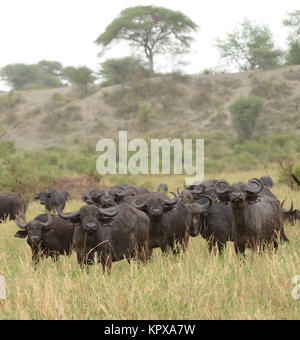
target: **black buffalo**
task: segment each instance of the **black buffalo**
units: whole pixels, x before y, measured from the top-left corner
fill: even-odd
[[[264,186],[266,186],[270,188],[273,187],[273,182],[271,177],[267,176],[264,176],[260,177],[260,179]]]
[[[59,206],[65,207],[66,202],[71,199],[71,198],[70,194],[66,191],[60,191],[53,189],[48,189],[50,190],[37,192],[35,197],[36,201],[38,199],[40,200],[40,204],[45,206],[46,210],[50,212],[53,211],[51,210],[56,211]]]
[[[162,183],[160,184],[159,184],[157,188],[157,192],[162,192],[167,193],[168,191],[168,186],[166,184]]]
[[[5,194],[0,194],[0,223],[5,220],[9,218],[11,220],[15,220],[17,216],[20,216],[24,222],[26,221],[26,217],[25,216],[26,212],[26,208],[24,200],[17,194],[15,193],[3,193]]]
[[[273,245],[276,250],[278,246],[278,241],[289,241],[284,233],[283,222],[280,204],[278,200],[266,195],[259,195],[262,191],[264,187],[262,182],[257,179],[251,179],[248,183],[240,182],[236,182],[231,185],[224,181],[218,181],[215,186],[215,191],[220,201],[225,204],[230,204],[233,215],[233,239],[236,252],[244,254],[246,247],[256,250],[262,250],[267,245]]]
[[[73,223],[74,231],[73,244],[77,254],[78,263],[82,265],[93,264],[96,253],[100,263],[102,263],[103,271],[110,270],[113,262],[121,260],[126,257],[129,262],[133,258],[146,262],[149,258],[149,218],[143,213],[138,211],[128,204],[125,203],[120,205],[115,205],[109,208],[99,208],[98,206],[90,204],[82,207],[73,213],[63,214],[58,207],[58,213],[61,218],[68,220]]]
[[[17,224],[21,229],[15,235],[15,237],[22,238],[27,238],[27,242],[32,251],[32,259],[35,264],[39,263],[40,258],[46,258],[50,256],[54,262],[58,259],[59,255],[70,255],[72,250],[73,227],[71,223],[47,212],[47,214],[42,214],[38,216],[32,221],[26,224],[22,224],[17,217]]]
[[[135,196],[141,194],[149,193],[149,191],[142,187],[136,187],[130,186],[126,184],[121,184],[123,185],[119,185],[107,188],[101,189],[97,188],[90,191],[85,194],[81,199],[88,204],[94,204],[102,208],[106,208],[114,205],[114,203],[121,204],[125,199],[127,197]]]
[[[170,249],[176,254],[182,250],[186,250],[189,238],[189,230],[191,223],[191,219],[192,217],[188,208],[183,203],[179,201],[175,193],[171,193],[174,197],[173,199],[162,193],[156,193],[158,192],[142,195],[127,199],[135,208],[145,212],[150,220],[150,252],[154,248],[160,247],[163,253]]]
[[[201,214],[194,214],[193,221],[190,231],[190,236],[194,237],[200,234],[207,242],[210,253],[216,253],[217,246],[220,254],[221,254],[227,242],[233,240],[233,216],[231,207],[221,203],[218,199],[213,186],[219,181],[215,179],[210,179],[203,182],[197,182],[190,186],[185,186],[185,190],[183,190],[179,196],[186,205],[201,205],[203,210]],[[211,201],[209,205],[207,203],[207,198]]]

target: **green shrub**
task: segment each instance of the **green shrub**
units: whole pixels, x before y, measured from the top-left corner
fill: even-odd
[[[261,98],[254,96],[249,96],[247,97],[241,97],[234,102],[229,108],[231,114],[232,122],[232,126],[239,136],[246,138],[251,138],[256,130],[256,127],[259,116],[263,110],[263,101]]]
[[[9,157],[16,152],[16,149],[15,145],[13,141],[8,140],[0,143],[0,159]]]

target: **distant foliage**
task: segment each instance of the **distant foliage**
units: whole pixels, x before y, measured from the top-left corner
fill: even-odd
[[[289,44],[289,48],[287,52],[286,59],[286,64],[291,65],[300,65],[300,46],[299,42],[292,42]]]
[[[246,97],[241,97],[234,102],[230,107],[231,116],[232,120],[232,126],[239,136],[246,138],[246,139],[251,138],[256,130],[256,126],[259,116],[263,110],[263,101],[261,98],[254,96],[250,96]]]
[[[121,84],[123,88],[126,83],[137,78],[138,77],[145,78],[149,73],[146,68],[143,62],[139,58],[128,56],[130,57],[108,59],[101,64],[101,68],[99,72],[101,76],[106,82],[107,85]]]
[[[239,28],[227,35],[227,39],[217,39],[216,44],[222,58],[231,63],[233,63],[242,70],[267,69],[272,68],[280,64],[280,57],[282,56],[283,52],[275,47],[270,29],[265,25],[261,25],[253,23],[248,19],[245,19],[243,23],[241,23]]]
[[[48,68],[45,67],[45,61],[41,64],[31,64],[29,65],[20,63],[12,64],[7,65],[0,70],[0,76],[12,89],[17,90],[23,90],[39,88],[53,88],[61,86],[60,78],[52,71]]]
[[[87,93],[88,91],[88,85],[93,84],[96,78],[92,70],[84,66],[81,66],[77,68],[72,66],[67,67],[63,69],[62,77],[72,84],[77,86],[81,92]]]

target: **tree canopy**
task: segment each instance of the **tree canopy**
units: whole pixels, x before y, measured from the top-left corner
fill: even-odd
[[[155,55],[169,52],[179,54],[187,52],[193,39],[190,35],[192,31],[196,31],[197,26],[192,20],[182,13],[178,11],[174,11],[163,7],[147,6],[138,6],[124,9],[118,17],[111,22],[107,27],[104,33],[99,35],[95,42],[105,48],[113,42],[124,40],[129,42],[131,46],[141,48],[149,64],[150,70],[154,71],[154,57]]]
[[[42,65],[38,64],[29,64],[18,63],[14,64],[9,64],[1,69],[0,74],[1,78],[11,87],[15,90],[24,90],[32,88],[53,88],[57,87],[61,85],[60,79],[54,74],[45,69]]]
[[[240,28],[227,35],[227,38],[223,40],[217,38],[216,47],[218,48],[222,58],[233,63],[242,70],[264,69],[271,68],[279,64],[279,59],[283,53],[281,50],[275,48],[271,31],[269,29],[266,25],[259,25],[251,22],[246,18],[242,24],[240,24]]]
[[[83,92],[87,92],[89,84],[93,84],[95,80],[95,75],[94,77],[93,71],[85,66],[81,66],[77,68],[72,66],[68,66],[63,69],[62,77],[68,81],[72,84],[78,86],[79,90]]]

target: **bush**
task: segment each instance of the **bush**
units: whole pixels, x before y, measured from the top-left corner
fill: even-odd
[[[6,158],[11,155],[15,153],[16,151],[15,145],[13,141],[4,141],[0,143],[0,159],[2,158]]]
[[[137,77],[142,77],[144,78],[149,75],[141,59],[134,57],[128,56],[130,57],[108,59],[101,64],[101,70],[99,71],[100,75],[104,78],[106,85],[121,84],[123,88],[125,84],[131,80]]]
[[[229,108],[231,113],[232,121],[232,126],[239,136],[246,138],[251,138],[256,130],[257,121],[260,115],[263,110],[263,100],[255,96],[250,96],[246,97],[241,97],[234,102]]]

